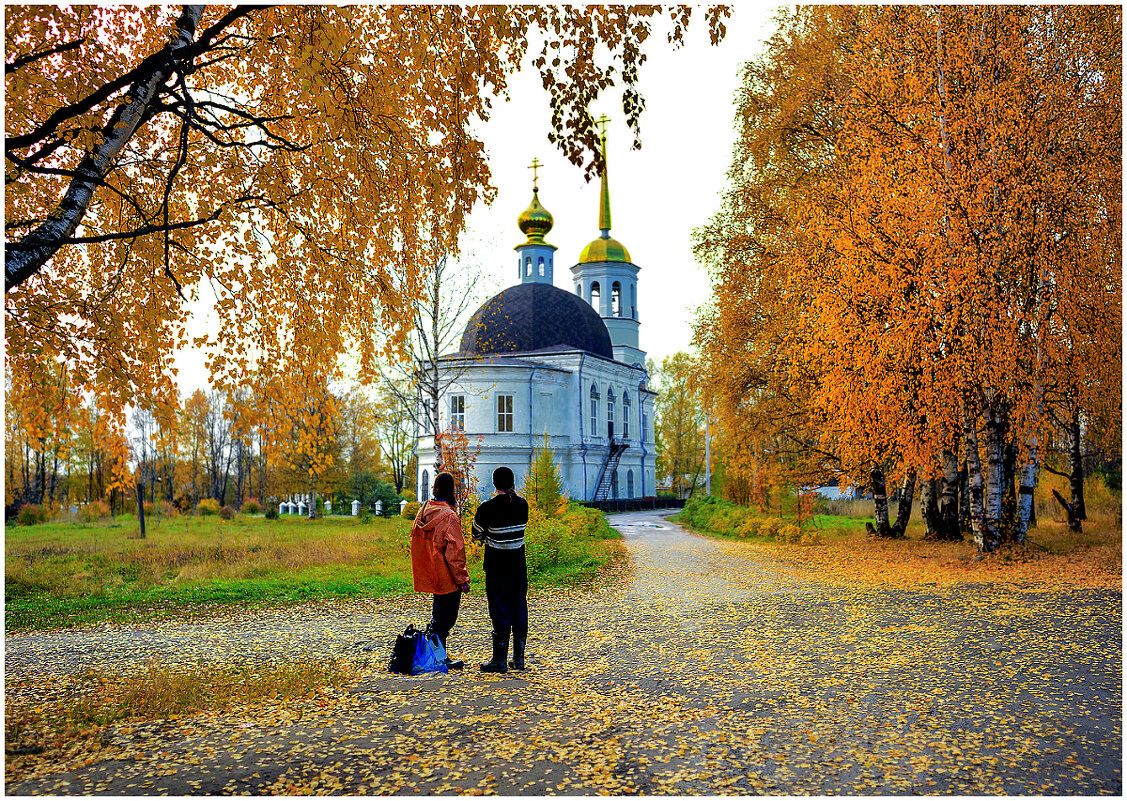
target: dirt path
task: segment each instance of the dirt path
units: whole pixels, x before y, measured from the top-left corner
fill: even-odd
[[[740,545],[691,536],[656,515],[639,513],[611,518],[625,536],[633,568],[620,580],[601,590],[543,595],[533,599],[529,671],[497,676],[470,670],[439,677],[398,678],[381,671],[392,637],[409,620],[424,621],[427,599],[344,605],[317,605],[209,621],[9,636],[5,645],[8,700],[34,692],[44,672],[70,673],[113,665],[124,671],[158,657],[164,664],[292,658],[301,652],[374,657],[358,684],[308,701],[263,706],[252,711],[114,728],[90,764],[63,766],[35,756],[7,756],[8,794],[117,794],[321,793],[680,794],[1119,794],[1121,789],[1121,593],[1101,591],[1047,592],[922,587],[912,591],[829,587]],[[489,625],[483,596],[466,601],[450,649],[472,666],[486,658]]]

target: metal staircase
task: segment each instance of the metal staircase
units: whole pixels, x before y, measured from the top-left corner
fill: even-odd
[[[593,501],[605,501],[611,488],[611,484],[621,457],[627,447],[625,440],[611,437],[607,456],[600,473]]]

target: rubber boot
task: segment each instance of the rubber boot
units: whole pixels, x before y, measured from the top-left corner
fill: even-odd
[[[525,670],[525,645],[527,635],[521,636],[514,633],[513,638],[513,659],[508,662],[508,668],[515,670]]]
[[[492,639],[492,659],[488,662],[480,665],[481,672],[502,673],[507,673],[507,668],[506,661],[508,649],[508,642],[509,638],[508,634],[500,635],[493,632]]]
[[[453,660],[447,655],[445,663],[448,670],[462,670],[464,667],[464,661],[460,660]],[[443,646],[444,651],[447,649],[447,641],[449,634],[444,635],[439,635],[439,639]]]

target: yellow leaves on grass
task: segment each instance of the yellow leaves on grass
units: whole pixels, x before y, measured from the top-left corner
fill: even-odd
[[[760,544],[730,545],[766,552],[804,573],[808,571],[820,580],[854,586],[881,586],[907,588],[929,585],[947,587],[962,584],[1009,584],[1033,588],[1079,587],[1084,588],[1116,588],[1123,584],[1118,545],[1109,544],[1062,554],[1046,553],[1033,547],[1007,550],[979,558],[973,542],[951,543],[930,543],[917,540],[875,541],[860,534],[853,534],[830,543],[797,549],[790,547]]]

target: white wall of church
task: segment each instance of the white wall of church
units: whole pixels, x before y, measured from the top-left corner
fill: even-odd
[[[440,420],[444,427],[460,419],[472,447],[477,449],[478,493],[487,498],[492,492],[491,474],[496,465],[508,465],[516,474],[519,486],[529,469],[534,449],[543,446],[545,433],[570,498],[591,500],[608,451],[609,418],[613,417],[615,437],[624,436],[625,415],[629,413],[628,449],[623,453],[617,471],[617,490],[607,496],[613,498],[654,496],[653,394],[640,387],[645,377],[643,370],[578,351],[516,355],[469,363],[454,359],[445,361],[444,368],[459,374],[440,403]],[[426,432],[418,440],[419,480],[434,481],[434,438]],[[598,398],[592,415],[592,386]],[[451,406],[451,397],[461,397]],[[614,396],[613,410],[608,402]]]

